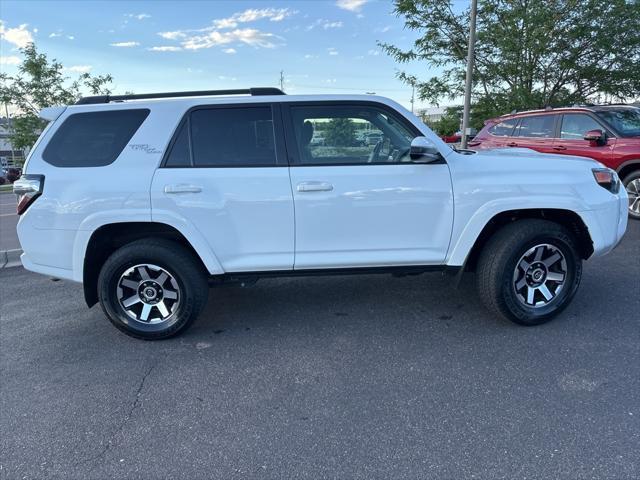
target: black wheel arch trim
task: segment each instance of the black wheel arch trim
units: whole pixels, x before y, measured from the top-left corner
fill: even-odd
[[[108,257],[119,248],[131,242],[145,238],[163,238],[177,242],[192,253],[206,272],[206,268],[199,254],[184,235],[174,227],[166,223],[150,222],[121,222],[105,224],[93,231],[86,247],[83,265],[83,283],[84,298],[87,306],[91,307],[98,303],[98,277],[101,269]]]
[[[619,173],[626,169],[628,167],[633,166],[637,166],[639,170],[640,168],[640,158],[636,159],[629,160],[624,162],[616,168],[616,172]],[[623,180],[622,177],[621,180]]]

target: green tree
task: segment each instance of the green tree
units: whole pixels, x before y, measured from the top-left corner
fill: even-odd
[[[46,55],[38,52],[35,45],[32,43],[21,49],[23,60],[18,69],[18,73],[14,76],[9,75],[4,72],[0,73],[0,102],[16,107],[17,113],[13,116],[10,140],[14,149],[21,150],[32,146],[38,138],[39,133],[47,123],[38,117],[38,112],[42,109],[49,106],[74,104],[81,96],[83,91],[92,94],[106,94],[111,93],[109,87],[112,81],[112,75],[93,76],[88,73],[83,73],[73,80],[64,75],[63,65],[54,59],[50,61]]]
[[[327,124],[325,136],[325,141],[327,145],[336,146],[353,146],[355,139],[355,132],[356,130],[354,122],[348,118],[332,118]]]
[[[449,136],[460,130],[462,113],[461,112],[461,107],[447,107],[444,114],[439,120],[431,123],[430,127],[439,135]]]
[[[482,119],[514,110],[566,105],[589,101],[616,100],[621,101],[640,97],[640,0],[478,0],[477,41],[475,51],[474,86],[472,94],[474,124],[478,124]],[[381,47],[398,62],[421,61],[426,67],[438,70],[438,75],[415,82],[419,98],[435,104],[463,96],[469,24],[469,9],[456,12],[450,0],[395,0],[395,14],[404,18],[406,27],[419,35],[410,48],[406,49],[382,42]],[[416,78],[404,72],[399,72],[398,77],[410,84]]]

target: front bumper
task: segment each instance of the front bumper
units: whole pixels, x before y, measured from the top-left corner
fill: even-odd
[[[593,256],[602,256],[612,251],[620,242],[623,237],[627,227],[628,217],[628,198],[625,189],[621,188],[617,194],[612,196],[611,200],[597,209],[579,212],[589,231],[593,244],[594,252]]]

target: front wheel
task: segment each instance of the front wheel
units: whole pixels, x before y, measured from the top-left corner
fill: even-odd
[[[623,184],[627,192],[629,200],[629,217],[633,219],[640,220],[640,170],[632,172],[623,179]]]
[[[562,226],[550,221],[534,219],[526,219],[517,221],[502,228],[489,241],[480,255],[477,272],[478,291],[482,301],[492,311],[516,323],[529,326],[542,324],[550,320],[567,306],[575,294],[580,282],[582,271],[581,259],[573,236]]]
[[[182,332],[192,324],[206,303],[208,292],[208,284],[204,270],[191,253],[177,243],[161,239],[146,239],[133,242],[118,249],[106,261],[101,270],[98,281],[99,299],[104,312],[114,326],[128,335],[139,339],[152,340],[168,338]]]

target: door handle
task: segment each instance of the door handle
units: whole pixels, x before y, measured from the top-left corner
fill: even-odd
[[[508,147],[517,147],[518,145],[518,144],[514,142],[511,142],[506,144]]]
[[[556,150],[560,151],[565,150],[567,150],[567,147],[562,145],[557,145],[559,146],[554,146],[553,149]]]
[[[194,185],[186,184],[179,184],[177,185],[168,185],[164,187],[164,193],[167,194],[195,193],[198,193],[202,191],[202,187]]]
[[[311,192],[332,191],[334,186],[329,183],[325,182],[302,182],[297,185],[297,192]]]

